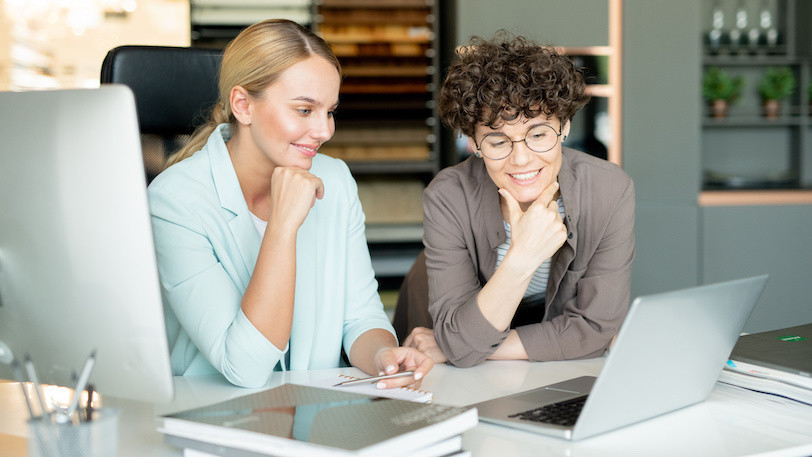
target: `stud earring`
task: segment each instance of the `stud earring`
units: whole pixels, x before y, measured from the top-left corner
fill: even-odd
[[[562,141],[563,142],[565,142],[567,139],[567,135],[564,135]]]

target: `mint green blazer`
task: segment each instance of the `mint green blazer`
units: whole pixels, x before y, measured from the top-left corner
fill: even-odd
[[[394,332],[381,303],[365,237],[365,217],[358,197],[357,186],[344,162],[319,154],[313,159],[311,172],[323,180],[325,189],[324,199],[317,201],[298,232],[294,315],[291,336],[287,348],[277,348],[260,333],[241,311],[241,299],[253,272],[261,243],[224,142],[230,137],[228,124],[222,124],[212,133],[204,147],[192,156],[170,167],[153,180],[148,189],[173,371],[175,375],[221,373],[233,384],[246,387],[259,387],[265,385],[273,370],[334,368],[342,365],[341,348],[348,354],[357,337],[370,329],[381,328]],[[289,367],[285,367],[285,354],[289,351]]]

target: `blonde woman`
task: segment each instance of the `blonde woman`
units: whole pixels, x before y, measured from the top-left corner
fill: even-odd
[[[150,184],[149,193],[164,300],[173,371],[177,376],[220,372],[233,384],[246,387],[264,386],[274,370],[331,368],[343,365],[342,346],[351,364],[372,375],[414,369],[414,376],[383,381],[378,387],[416,386],[433,365],[429,357],[412,348],[400,348],[381,304],[365,238],[364,217],[353,178],[344,162],[317,153],[320,146],[333,136],[341,79],[339,62],[324,41],[299,24],[284,20],[269,20],[249,26],[225,48],[219,80],[220,99],[209,120],[169,162],[170,166]]]

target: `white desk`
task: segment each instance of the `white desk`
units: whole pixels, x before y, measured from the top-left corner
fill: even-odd
[[[705,402],[635,425],[586,440],[574,443],[482,423],[464,435],[464,448],[477,456],[619,456],[743,456],[747,455],[812,456],[812,407],[769,406],[759,401],[736,400],[720,389],[716,389]],[[582,375],[596,375],[602,365],[602,358],[584,361],[534,363],[511,361],[502,362],[492,361],[473,368],[461,369],[445,365],[436,366],[424,381],[422,387],[433,392],[435,402],[460,406]],[[158,405],[105,398],[104,405],[122,408],[120,433],[121,457],[181,457],[182,451],[163,443],[162,435],[155,431],[154,417],[255,392],[230,386],[221,376],[176,377],[176,397],[171,403]],[[18,384],[0,382],[0,457],[21,457],[25,456],[26,412]],[[272,386],[287,382],[306,383],[341,373],[361,374],[358,369],[340,369],[279,373],[273,378]]]

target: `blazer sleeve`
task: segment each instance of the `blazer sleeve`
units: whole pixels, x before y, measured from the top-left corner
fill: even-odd
[[[237,285],[239,281],[224,268],[223,262],[231,262],[235,259],[220,259],[226,249],[224,240],[217,239],[216,234],[225,237],[229,234],[227,225],[214,222],[217,218],[213,213],[203,217],[200,213],[216,210],[201,196],[177,195],[162,187],[150,187],[150,202],[161,283],[165,300],[176,316],[182,328],[203,356],[234,385],[245,387],[259,387],[265,384],[284,352],[273,345],[254,327],[241,310],[242,288]],[[194,353],[173,354],[173,365],[188,366]],[[175,360],[179,357],[187,360]]]
[[[510,328],[502,332],[491,325],[481,312],[476,299],[483,285],[480,279],[480,269],[476,259],[476,244],[465,198],[455,193],[464,191],[456,186],[444,186],[436,192],[430,187],[424,192],[424,240],[429,286],[429,309],[434,325],[434,333],[437,344],[452,364],[462,367],[469,367],[482,362],[494,353],[510,332]]]

